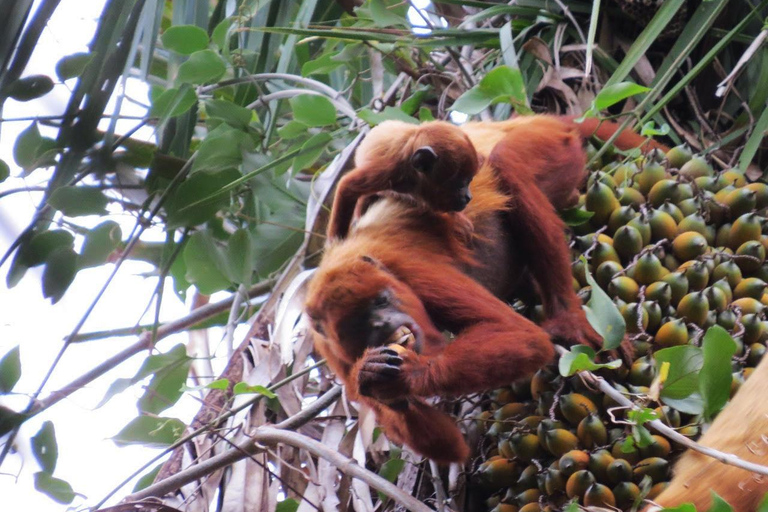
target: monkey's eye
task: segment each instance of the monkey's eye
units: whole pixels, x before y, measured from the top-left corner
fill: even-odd
[[[387,291],[382,291],[374,297],[372,304],[373,307],[378,308],[384,308],[390,305],[391,301],[391,294]]]

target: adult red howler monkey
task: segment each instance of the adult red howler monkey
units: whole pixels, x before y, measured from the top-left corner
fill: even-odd
[[[358,150],[357,165],[368,163],[366,176],[409,165],[420,166],[427,156],[418,145],[428,141],[435,158],[431,175],[438,179],[446,174],[446,182],[463,184],[451,170],[457,162],[470,167],[472,200],[463,212],[474,227],[474,239],[469,246],[456,239],[456,216],[408,202],[386,197],[365,211],[349,239],[331,242],[309,288],[306,309],[312,321],[317,348],[346,385],[350,395],[372,406],[388,437],[440,462],[464,460],[469,452],[455,424],[448,417],[424,404],[422,397],[457,395],[498,387],[532,373],[552,359],[554,352],[548,333],[510,309],[502,299],[514,292],[524,265],[530,267],[549,318],[543,327],[553,336],[575,343],[599,344],[601,340],[588,323],[571,286],[570,265],[561,222],[554,209],[568,201],[583,180],[585,159],[581,134],[572,122],[548,116],[538,116],[499,123],[472,123],[460,129],[446,123],[429,123],[420,127],[403,126],[402,132],[382,125],[374,129]],[[385,346],[399,337],[403,327],[413,335],[403,338],[409,350],[397,351]],[[352,179],[356,196],[372,190]],[[335,215],[344,214],[350,195],[345,195]],[[447,345],[440,329],[452,332],[456,338]],[[425,188],[397,189],[398,192],[419,194]],[[449,145],[440,145],[446,134],[453,134]],[[435,142],[429,136],[438,132]]]

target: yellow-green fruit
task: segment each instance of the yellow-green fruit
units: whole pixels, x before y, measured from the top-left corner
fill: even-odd
[[[666,213],[671,216],[676,223],[680,222],[685,218],[682,212],[676,205],[669,201],[665,201],[661,206],[656,209],[659,211]]]
[[[743,272],[750,273],[757,271],[765,260],[766,255],[766,251],[762,244],[758,241],[747,241],[736,249],[736,263]]]
[[[712,176],[703,176],[694,179],[694,184],[700,189],[713,192],[714,194],[718,189],[718,181],[716,177]]]
[[[756,208],[757,200],[757,193],[745,187],[730,192],[725,197],[722,202],[728,209],[729,213],[729,218],[734,219],[744,214],[751,212]]]
[[[609,466],[615,459],[608,450],[602,449],[590,454],[588,466],[589,471],[593,474],[598,481],[607,481],[607,471]]]
[[[648,494],[647,499],[652,500],[656,498],[669,487],[670,483],[671,482],[665,481],[659,482],[652,486]]]
[[[545,490],[547,495],[552,495],[565,489],[566,478],[562,475],[561,471],[553,469],[548,469],[545,474],[545,480],[544,484]]]
[[[619,227],[616,231],[613,238],[613,246],[616,251],[623,261],[628,262],[643,248],[642,237],[639,231],[633,227],[624,225]]]
[[[730,237],[730,232],[732,225],[731,223],[724,223],[717,228],[716,233],[715,241],[715,245],[719,247],[726,247],[729,245]],[[730,248],[727,249],[731,250]]]
[[[756,209],[760,210],[768,206],[768,185],[761,183],[754,183],[746,184],[745,188],[754,191],[756,195]]]
[[[486,410],[477,415],[475,423],[479,434],[484,435],[486,434],[489,425],[491,425],[491,421],[492,415],[491,411]]]
[[[706,231],[707,225],[705,219],[697,212],[687,216],[681,221],[678,224],[678,234],[687,232],[688,231],[693,231],[706,236],[707,230]]]
[[[642,460],[636,464],[633,471],[634,477],[637,482],[641,481],[643,477],[649,475],[655,484],[664,480],[668,477],[669,464],[667,460],[657,457],[650,457]]]
[[[729,235],[729,247],[735,250],[745,243],[751,241],[760,241],[762,224],[762,218],[753,213],[747,213],[737,218],[732,225]]]
[[[616,185],[621,186],[626,182],[630,181],[639,170],[637,166],[634,162],[631,162],[626,164],[620,165],[615,168],[611,174]]]
[[[688,332],[685,323],[683,319],[677,319],[664,323],[659,329],[654,338],[655,345],[662,348],[684,345],[688,343]]]
[[[585,204],[587,211],[595,213],[589,221],[594,225],[602,226],[606,221],[614,210],[619,207],[619,203],[614,194],[612,189],[599,181],[595,181],[587,190]]]
[[[590,399],[583,395],[578,393],[570,393],[560,397],[560,410],[563,416],[573,425],[577,425],[586,417],[591,413],[595,413],[597,409],[594,403]]]
[[[516,496],[514,501],[517,505],[521,507],[530,503],[537,503],[541,495],[540,489],[535,488],[531,488],[533,489],[528,489],[520,493]]]
[[[716,324],[729,331],[734,329],[736,324],[737,317],[735,313],[729,309],[718,314],[717,320]]]
[[[658,182],[666,178],[667,174],[663,166],[662,166],[657,163],[647,163],[638,174],[635,175],[635,186],[643,195],[647,195],[653,186]]]
[[[632,467],[625,459],[614,459],[609,465],[607,469],[607,481],[615,485],[621,483],[619,482],[631,481],[633,473],[632,472]]]
[[[508,439],[502,439],[497,443],[497,448],[499,455],[505,458],[511,459],[515,457],[515,454]]]
[[[516,483],[517,488],[522,489],[531,488],[537,486],[537,480],[536,478],[539,470],[537,466],[533,464],[529,464],[521,473]]]
[[[731,305],[733,307],[737,307],[740,309],[742,314],[757,314],[763,311],[765,306],[759,301],[755,299],[746,297],[740,299],[734,300]]]
[[[686,143],[672,148],[665,154],[670,167],[679,169],[691,159],[693,155],[690,148]]]
[[[582,470],[587,468],[589,460],[589,455],[587,452],[579,450],[572,450],[561,456],[558,462],[559,469],[564,476],[568,477],[577,471]]]
[[[640,453],[643,458],[656,457],[667,458],[671,450],[671,443],[665,438],[658,435],[652,435],[653,442],[649,445],[640,449]]]
[[[707,319],[707,314],[709,310],[709,304],[707,299],[702,291],[687,294],[681,299],[677,307],[677,312],[678,316],[683,318],[687,322],[691,322],[701,327]]]
[[[542,512],[542,510],[538,502],[531,502],[521,507],[518,512]]]
[[[669,285],[671,289],[671,305],[676,307],[681,299],[688,293],[689,288],[689,284],[684,272],[676,271],[677,272],[672,272],[661,278],[661,280]]]
[[[726,293],[719,287],[713,286],[703,289],[709,303],[710,310],[720,313],[726,309],[729,303]],[[727,286],[727,282],[723,281],[724,282]]]
[[[632,206],[621,206],[612,211],[607,224],[609,233],[613,236],[618,228],[627,224],[630,220],[638,215],[637,210]]]
[[[541,398],[541,394],[544,392],[553,390],[552,383],[554,376],[545,367],[536,372],[531,379],[530,389],[532,397],[537,401]]]
[[[585,286],[588,284],[586,276],[588,265],[585,261],[581,259],[576,259],[571,267],[572,275],[579,283],[581,286]]]
[[[680,413],[676,409],[672,409],[671,407],[665,405],[660,407],[655,408],[654,411],[659,417],[662,422],[668,426],[673,428],[677,428],[681,425],[681,420]]]
[[[648,315],[649,320],[648,325],[646,329],[651,333],[655,332],[660,327],[663,314],[662,310],[659,304],[654,301],[649,301],[647,300],[642,303],[642,307]]]
[[[495,507],[491,509],[491,512],[519,512],[519,508],[517,506],[510,504],[502,503],[498,503]]]
[[[624,443],[625,439],[619,439],[612,444],[611,452],[612,456],[616,459],[626,460],[629,464],[633,465],[640,461],[640,457],[639,452],[636,448],[632,447],[631,451],[625,452],[622,450]]]
[[[699,291],[704,289],[709,281],[709,272],[705,263],[701,261],[689,260],[682,264],[678,269],[683,271],[686,278],[689,284],[689,290],[694,291]]]
[[[737,299],[746,297],[750,297],[760,301],[768,285],[763,280],[756,278],[745,278],[738,284],[736,286],[733,291],[733,297]]]
[[[654,242],[664,239],[672,239],[677,235],[678,229],[677,223],[671,215],[659,209],[656,209],[649,212],[648,217],[648,221],[651,227],[651,240]]]
[[[690,438],[694,438],[698,437],[700,430],[698,426],[692,425],[691,425],[680,428],[678,431],[680,434]]]
[[[644,356],[635,360],[631,367],[628,378],[629,383],[635,386],[649,386],[655,376],[655,368]]]
[[[673,241],[673,251],[676,257],[684,261],[693,259],[704,254],[708,246],[706,239],[700,233],[693,231],[688,231],[680,234]]]
[[[588,179],[587,184],[587,188],[593,185],[595,181],[599,181],[606,185],[614,191],[616,190],[617,186],[613,178],[613,177],[602,171],[597,171],[599,172],[590,173]]]
[[[747,344],[751,344],[760,340],[763,334],[763,323],[758,315],[754,314],[747,314],[742,317],[742,323],[744,327],[743,342]]]
[[[620,259],[613,246],[605,242],[598,242],[593,250],[590,262],[595,268],[606,261],[612,261],[620,263]]]
[[[596,479],[592,473],[586,470],[580,470],[573,473],[568,479],[566,483],[566,495],[570,498],[579,498],[583,497],[586,491],[592,484],[596,483]]]
[[[684,217],[691,215],[700,211],[703,206],[698,198],[690,198],[677,202],[676,204],[680,210]]]
[[[663,281],[658,281],[653,283],[646,288],[646,298],[655,301],[663,308],[665,308],[671,304],[672,292],[670,285]]]
[[[570,431],[563,429],[552,429],[544,433],[546,446],[547,450],[558,458],[568,452],[577,448],[579,443],[578,438]]]
[[[733,289],[742,281],[742,272],[736,263],[732,260],[726,260],[715,267],[712,274],[712,280],[718,281],[725,278],[732,289]]]
[[[614,497],[615,496],[617,505],[620,509],[625,510],[629,509],[640,494],[640,489],[634,482],[622,481],[613,488]]]
[[[517,433],[510,436],[509,440],[512,450],[519,459],[529,461],[540,455],[539,439],[536,434],[528,433]]]
[[[668,273],[657,256],[651,252],[646,252],[637,259],[635,266],[628,270],[628,275],[636,281],[640,285],[649,285],[659,280]]]
[[[591,413],[580,422],[577,428],[577,436],[585,448],[592,448],[595,446],[600,446],[606,444],[608,437],[607,429],[602,421],[596,413]]]
[[[746,185],[746,178],[744,174],[740,171],[735,169],[731,169],[723,172],[721,175],[726,182],[733,186],[737,188],[742,187]]]
[[[626,333],[633,333],[644,332],[647,328],[649,324],[649,316],[647,311],[639,304],[635,302],[627,304],[620,308],[620,311],[626,324]]]
[[[652,206],[656,208],[660,206],[667,200],[676,203],[681,199],[681,194],[680,192],[681,184],[675,180],[669,179],[665,179],[655,183],[647,195],[648,201]]]
[[[747,362],[748,366],[753,367],[757,366],[762,359],[766,352],[766,346],[761,343],[754,343],[749,347],[750,351],[747,358]]]
[[[639,291],[639,286],[633,279],[626,276],[617,276],[608,284],[608,292],[611,297],[617,297],[626,302],[631,302],[637,299]]]
[[[620,205],[625,206],[631,206],[639,207],[645,203],[645,198],[643,194],[639,191],[633,188],[629,187],[624,187],[617,189],[616,194],[618,198]]]
[[[610,282],[619,271],[623,270],[623,266],[619,263],[614,261],[606,261],[597,266],[594,275],[594,277],[597,282],[603,289],[607,289]]]
[[[490,397],[493,402],[500,405],[503,405],[511,403],[516,402],[516,397],[513,391],[508,387],[504,387],[495,390],[491,393]]]
[[[611,508],[616,506],[616,500],[612,491],[606,485],[595,483],[586,490],[584,497],[584,505],[588,507],[590,506]]]
[[[692,180],[695,178],[705,176],[714,176],[714,171],[710,165],[702,158],[697,156],[692,158],[681,167],[680,166],[679,174]]]
[[[480,480],[487,488],[494,489],[499,489],[505,486],[513,485],[515,481],[515,475],[517,466],[515,462],[511,460],[503,458],[496,458],[498,459],[489,460],[483,463],[478,467],[477,474]]]
[[[652,235],[651,227],[646,214],[642,213],[629,221],[626,225],[637,229],[640,233],[643,241],[643,245],[648,245],[651,240],[651,233]]]

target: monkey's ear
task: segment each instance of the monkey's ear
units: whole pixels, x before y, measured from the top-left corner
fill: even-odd
[[[422,146],[415,151],[411,157],[411,165],[417,170],[426,174],[430,174],[437,160],[437,153],[429,146]]]

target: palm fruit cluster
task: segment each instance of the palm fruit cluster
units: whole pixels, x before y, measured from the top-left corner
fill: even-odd
[[[768,202],[768,184],[752,182],[737,168],[717,172],[702,156],[693,156],[686,146],[677,146],[665,154],[657,150],[634,160],[613,155],[608,164],[599,163],[592,168],[577,210],[586,221],[572,227],[573,287],[586,304],[591,292],[586,276],[587,271],[611,298],[625,319],[627,334],[634,347],[634,363],[601,373],[626,396],[644,397],[657,373],[652,354],[659,349],[687,344],[699,344],[706,329],[718,324],[731,333],[739,348],[733,359],[733,394],[765,354],[768,327],[763,310],[768,306],[765,219]],[[488,510],[495,512],[531,512],[562,509],[568,502],[629,510],[640,494],[652,499],[664,489],[670,477],[670,465],[681,449],[660,435],[653,435],[653,442],[642,449],[625,442],[632,434],[630,425],[621,422],[626,411],[606,396],[586,386],[579,376],[562,377],[555,368],[545,368],[529,379],[495,391],[476,423],[483,436],[483,452],[472,477],[484,493]],[[686,436],[697,437],[702,419],[651,401],[662,421]],[[541,316],[538,305],[531,316]]]

